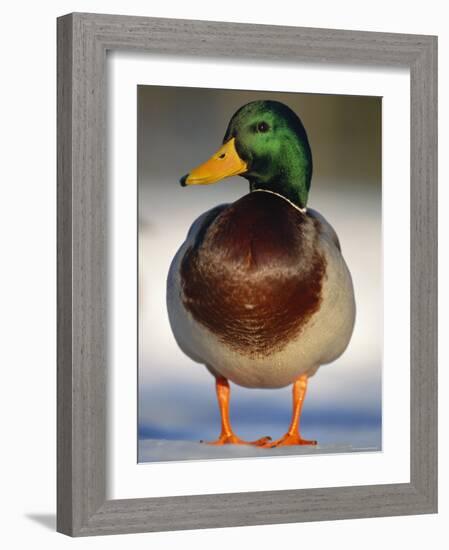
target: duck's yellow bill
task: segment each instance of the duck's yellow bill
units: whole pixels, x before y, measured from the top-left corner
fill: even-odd
[[[235,137],[228,141],[208,160],[204,163],[196,167],[180,180],[181,185],[202,185],[211,184],[227,177],[242,174],[248,170],[246,162],[241,159],[238,154],[235,147]]]

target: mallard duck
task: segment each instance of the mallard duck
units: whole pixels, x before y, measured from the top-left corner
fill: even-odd
[[[178,345],[194,361],[204,364],[215,378],[216,391],[221,418],[221,432],[214,444],[251,444],[263,447],[275,447],[287,445],[315,445],[317,441],[302,439],[300,431],[300,417],[309,379],[321,365],[334,361],[344,352],[351,338],[355,317],[355,302],[351,276],[342,254],[337,234],[321,214],[307,207],[312,174],[312,157],[307,134],[299,117],[288,107],[280,102],[267,100],[247,103],[231,117],[221,148],[209,159],[180,179],[181,186],[212,184],[227,177],[240,175],[249,181],[250,192],[234,202],[217,206],[195,220],[170,266],[167,284],[167,302],[170,324]],[[230,388],[229,381],[246,388],[279,388],[293,384],[293,410],[291,423],[285,435],[273,442],[269,436],[250,442],[241,440],[232,429],[229,412]]]

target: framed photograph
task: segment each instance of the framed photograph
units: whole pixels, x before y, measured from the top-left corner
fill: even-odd
[[[205,22],[91,14],[72,14],[58,20],[58,532],[76,536],[430,513],[437,511],[437,41],[430,36]]]

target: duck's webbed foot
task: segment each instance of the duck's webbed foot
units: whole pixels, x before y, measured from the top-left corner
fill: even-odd
[[[263,445],[266,448],[270,448],[293,445],[317,445],[317,440],[311,440],[303,439],[299,434],[295,433],[291,433],[287,432],[284,436],[274,441],[270,441]]]
[[[233,433],[228,434],[221,434],[217,440],[209,442],[200,442],[215,446],[231,444],[240,445],[250,445],[263,447],[270,443],[272,438],[268,436],[259,439],[255,441],[246,441],[239,438]]]
[[[263,446],[269,448],[298,445],[317,445],[317,441],[304,439],[300,436],[299,422],[301,414],[303,402],[305,397],[308,379],[307,375],[302,375],[297,379],[293,385],[293,413],[290,426],[286,434],[279,439],[272,442],[269,442]]]
[[[229,414],[230,388],[229,383],[226,378],[220,376],[216,376],[216,388],[217,398],[219,406],[221,418],[221,433],[218,439],[206,444],[215,445],[225,445],[229,444],[240,445],[251,445],[263,447],[264,446],[271,441],[271,437],[264,437],[254,441],[246,441],[241,439],[234,434],[231,424]]]

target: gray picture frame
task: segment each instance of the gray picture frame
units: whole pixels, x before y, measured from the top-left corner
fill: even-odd
[[[74,13],[58,18],[58,330],[57,531],[75,536],[237,526],[432,513],[437,512],[437,37],[430,36],[224,23],[93,14]],[[361,486],[115,500],[106,499],[106,391],[108,359],[107,332],[108,309],[107,294],[108,193],[106,167],[106,54],[107,50],[116,50],[235,59],[244,58],[408,67],[411,75],[411,227],[411,410],[411,474],[409,483]]]

